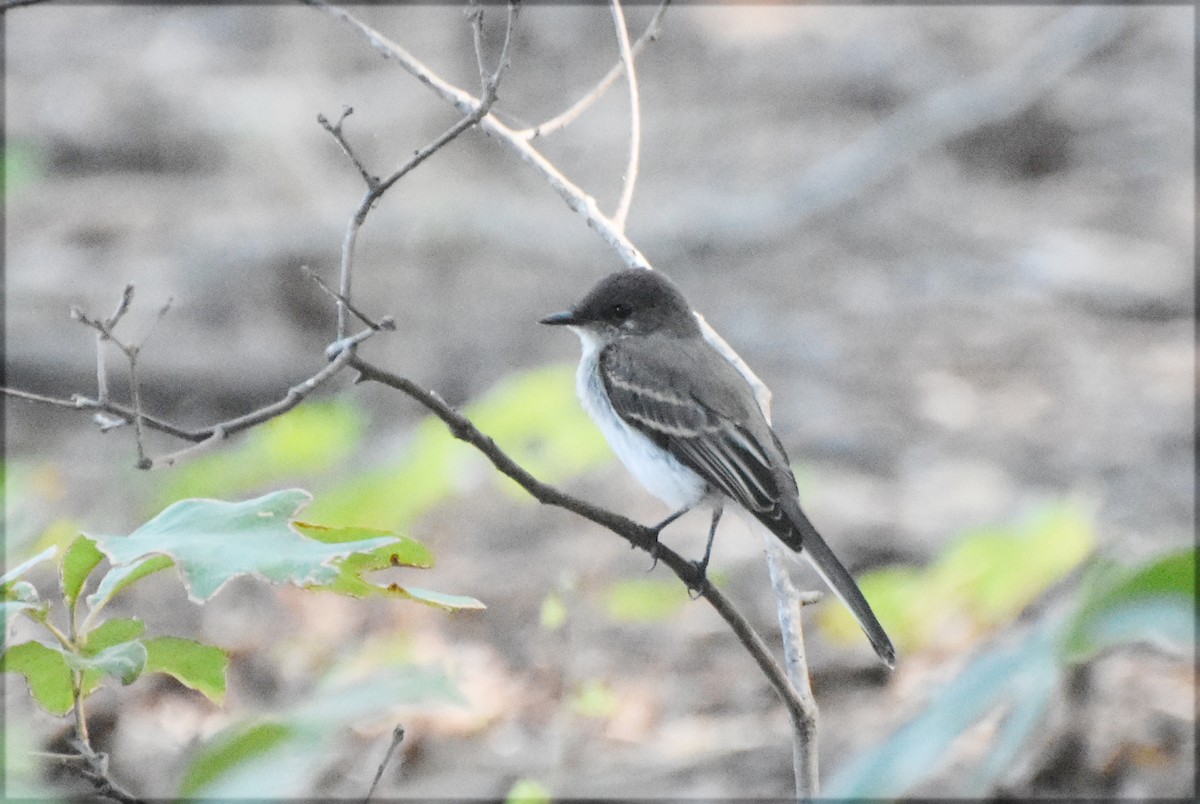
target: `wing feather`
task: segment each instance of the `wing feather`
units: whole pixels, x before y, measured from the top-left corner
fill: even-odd
[[[768,445],[756,438],[745,422],[736,419],[759,414],[756,408],[740,417],[718,410],[689,383],[685,366],[667,364],[652,352],[644,351],[632,356],[628,350],[610,346],[601,354],[600,372],[614,410],[626,422],[702,477],[710,485],[758,516],[773,520],[781,519],[779,462],[786,468],[786,460],[774,439]],[[636,363],[639,369],[636,377],[631,368]],[[701,371],[715,367],[701,365]]]

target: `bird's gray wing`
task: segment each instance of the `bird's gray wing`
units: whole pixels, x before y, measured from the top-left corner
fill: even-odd
[[[704,342],[671,345],[671,349],[659,349],[652,339],[623,340],[607,346],[600,355],[600,373],[615,412],[620,418],[695,472],[711,485],[765,521],[784,518],[779,501],[782,494],[796,494],[785,454],[756,407],[747,407],[738,395],[728,393],[727,382],[747,384],[740,374]],[[712,376],[721,382],[695,382],[697,377]]]

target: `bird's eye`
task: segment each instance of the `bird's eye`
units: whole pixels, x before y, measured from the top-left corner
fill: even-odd
[[[623,303],[619,303],[611,307],[610,314],[613,319],[618,321],[622,321],[628,318],[632,311],[631,307],[628,305]]]

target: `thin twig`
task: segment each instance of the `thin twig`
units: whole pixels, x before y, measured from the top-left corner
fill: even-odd
[[[389,316],[385,316],[377,322],[372,319],[355,306],[351,301],[332,289],[307,265],[301,265],[300,270],[318,285],[321,290],[338,302],[344,303],[351,314],[358,318],[361,322],[374,331],[395,331],[395,321]]]
[[[375,776],[364,800],[364,804],[370,801],[380,781],[385,770],[396,750],[403,740],[405,736],[405,730],[402,724],[397,724],[392,733],[392,739],[388,749],[376,772]]]
[[[142,410],[140,380],[138,370],[139,347],[135,347],[126,352],[128,358],[131,396],[133,405],[134,415],[133,421],[138,459],[136,468],[147,469],[151,467],[151,461],[147,458],[144,443],[144,418]]]
[[[484,8],[479,4],[479,0],[469,0],[471,9],[468,13],[471,21],[474,49],[480,85],[481,97],[486,96],[488,88],[489,73],[485,66],[484,59],[483,32]]]
[[[625,61],[620,59],[594,87],[561,113],[538,125],[520,131],[516,134],[525,139],[531,139],[552,134],[566,127],[576,119],[602,96],[625,70]],[[655,40],[660,29],[662,19],[670,0],[663,0],[641,35],[631,46],[631,56],[635,60],[647,43]]]
[[[313,375],[288,389],[281,399],[237,417],[202,428],[188,429],[142,412],[140,417],[146,428],[186,441],[201,445],[201,449],[191,448],[150,460],[141,468],[154,469],[175,465],[211,447],[214,443],[275,418],[292,409],[347,366],[350,358],[345,345],[356,345],[374,334],[376,330],[368,328],[335,344],[340,348],[332,350],[329,363]],[[0,387],[0,393],[14,398],[71,409],[96,411],[132,424],[139,415],[135,409],[112,401],[104,402],[81,395],[75,395],[68,399],[55,398],[8,387]],[[379,329],[388,329],[384,324]]]
[[[610,0],[610,7],[617,39],[619,53],[625,72],[630,104],[630,136],[628,160],[621,194],[613,216],[613,223],[620,231],[624,231],[638,175],[640,154],[641,129],[640,104],[637,80],[626,22],[619,0]]]
[[[124,289],[120,300],[112,315],[111,315],[103,322],[105,330],[111,332],[128,310],[133,299],[134,293],[134,284],[127,284]]]
[[[325,130],[331,134],[358,171],[361,177],[368,187],[374,187],[378,182],[378,178],[369,173],[346,141],[343,134],[343,123],[353,112],[353,107],[346,105],[336,123],[330,123],[327,117],[323,114],[317,114],[317,122]]]
[[[367,186],[365,195],[349,221],[343,240],[340,276],[337,333],[338,339],[346,338],[348,310],[344,300],[351,298],[353,257],[359,230],[376,202],[398,181],[467,130],[477,125],[489,112],[496,99],[498,86],[508,63],[513,33],[519,10],[519,3],[514,0],[509,3],[505,38],[497,68],[483,81],[483,94],[478,100],[462,93],[470,102],[455,105],[464,116],[444,132],[417,152],[385,179],[375,179],[364,167],[342,134],[342,124],[348,113],[343,114],[336,125],[330,125],[322,115],[317,118],[323,127],[332,134],[359,171]],[[356,26],[362,25],[343,10],[328,6],[320,0],[304,0]],[[481,16],[472,16],[473,24],[481,25]],[[478,57],[481,73],[484,71],[481,52]],[[408,55],[400,46],[389,43],[400,52]]]

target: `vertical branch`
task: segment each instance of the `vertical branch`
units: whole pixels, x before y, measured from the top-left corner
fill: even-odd
[[[611,0],[610,5],[614,26],[616,32],[620,57],[626,77],[630,106],[630,132],[629,155],[621,196],[613,216],[613,224],[618,230],[623,232],[630,207],[639,169],[641,130],[640,111],[640,101],[632,51],[625,18],[619,0]]]
[[[777,609],[784,649],[784,667],[788,678],[801,704],[801,716],[792,713],[793,739],[793,760],[797,799],[811,799],[819,794],[818,708],[812,691],[808,672],[802,627],[801,608],[802,600],[787,571],[785,549],[771,533],[764,531],[767,558],[772,584],[777,600]]]

